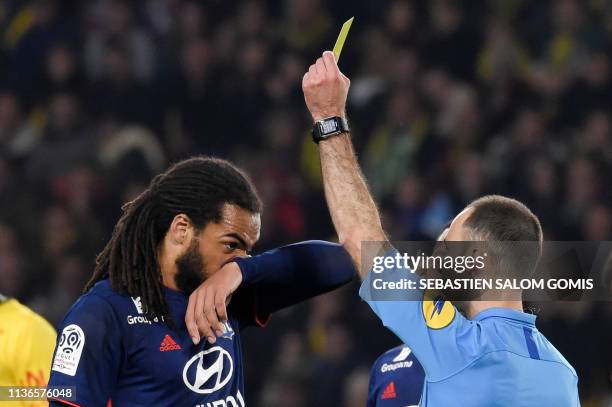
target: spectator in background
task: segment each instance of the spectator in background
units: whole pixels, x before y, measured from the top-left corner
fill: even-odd
[[[46,95],[50,94],[56,91],[64,89],[73,89],[77,91],[83,88],[83,79],[82,74],[76,53],[68,43],[55,43],[49,50],[47,54],[45,70],[46,82]]]
[[[17,243],[14,231],[6,224],[0,223],[0,292],[7,296],[22,296],[24,293],[23,289],[24,280],[26,276],[24,264],[24,259],[22,258],[21,251]]]
[[[56,272],[55,279],[53,286],[47,288],[44,294],[39,294],[30,301],[31,308],[40,312],[44,311],[53,325],[56,326],[62,321],[66,308],[69,308],[76,299],[81,295],[83,287],[86,282],[86,277],[89,272],[89,267],[85,266],[89,263],[76,256],[69,254],[64,255],[49,265],[48,273]]]
[[[353,370],[346,379],[343,389],[343,401],[341,405],[345,407],[360,407],[366,405],[367,401],[368,376],[368,372],[366,368],[361,367]]]
[[[50,96],[45,126],[42,133],[40,142],[34,147],[28,160],[28,178],[39,185],[46,184],[54,177],[62,175],[71,168],[92,160],[97,141],[95,135],[90,132],[82,110],[82,105],[76,94],[69,91],[61,91]]]
[[[147,81],[151,79],[155,71],[155,48],[150,35],[148,31],[140,25],[134,14],[136,6],[130,2],[123,0],[97,0],[88,3],[85,7],[85,19],[87,26],[86,36],[84,42],[84,60],[88,77],[95,80],[103,76],[105,67],[109,57],[107,53],[107,45],[109,41],[121,44],[125,49],[125,55],[129,60],[128,65],[130,73],[137,81]]]
[[[352,334],[350,334],[347,327],[338,320],[333,320],[325,327],[326,333],[326,341],[323,349],[321,353],[314,361],[311,381],[309,384],[309,401],[308,405],[314,405],[324,407],[329,407],[342,405],[343,394],[342,389],[344,381],[348,376],[353,368],[352,363]]]
[[[390,97],[386,114],[386,120],[382,122],[375,128],[365,149],[366,166],[365,171],[366,176],[371,177],[374,186],[373,193],[379,197],[388,197],[406,173],[417,166],[416,159],[429,132],[427,116],[420,110],[413,91],[409,89],[398,89]]]

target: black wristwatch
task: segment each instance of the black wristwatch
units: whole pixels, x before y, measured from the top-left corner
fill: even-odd
[[[325,118],[314,123],[312,131],[313,141],[318,144],[321,141],[336,135],[349,132],[349,125],[345,117],[335,117]]]

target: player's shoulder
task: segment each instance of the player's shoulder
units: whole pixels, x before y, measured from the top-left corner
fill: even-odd
[[[110,280],[107,278],[99,281],[94,284],[82,297],[90,297],[100,299],[104,299],[108,301],[112,301],[118,297],[122,297],[122,294],[120,294],[112,288]]]
[[[130,306],[137,309],[141,308],[140,303],[138,299],[134,300],[126,294],[119,293],[113,289],[108,279],[103,279],[98,282],[79,298],[73,305],[70,310],[68,315],[79,315],[82,317],[89,316],[93,318],[102,317],[117,317],[127,312]]]
[[[400,345],[389,350],[379,356],[372,366],[372,375],[397,372],[407,369],[415,372],[423,370],[422,369],[421,365],[412,352],[411,348],[405,345]]]
[[[387,386],[396,386],[401,385],[402,398],[407,397],[418,400],[425,375],[423,368],[417,360],[409,347],[405,345],[401,345],[391,349],[381,355],[372,366],[370,377],[370,389],[369,391],[374,398],[378,398],[379,392],[383,391],[396,392],[393,390],[386,390]]]
[[[0,315],[2,315],[2,320],[10,324],[13,332],[21,329],[26,330],[29,332],[37,332],[37,336],[55,336],[55,330],[48,321],[28,307],[22,304],[17,299],[9,299],[0,306]]]

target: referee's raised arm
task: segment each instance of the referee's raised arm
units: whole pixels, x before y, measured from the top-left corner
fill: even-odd
[[[361,245],[363,241],[388,241],[383,230],[378,209],[370,193],[357,161],[353,148],[346,118],[346,103],[350,80],[340,72],[332,52],[326,50],[309,69],[303,78],[302,86],[306,104],[314,120],[313,139],[318,143],[326,198],[332,219],[340,241],[350,255],[357,268],[360,278],[364,278],[371,266],[371,259],[362,260]]]

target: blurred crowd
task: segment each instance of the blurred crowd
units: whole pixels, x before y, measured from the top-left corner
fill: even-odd
[[[387,230],[394,240],[432,239],[456,212],[472,199],[488,193],[506,194],[524,201],[541,219],[547,240],[612,240],[612,3],[604,0],[390,1],[345,0],[227,1],[146,0],[138,1],[100,0],[83,1],[5,0],[0,2],[0,292],[17,297],[56,324],[79,294],[120,212],[121,204],[137,195],[155,174],[172,162],[197,153],[231,158],[252,176],[265,202],[260,250],[308,238],[334,239],[323,197],[317,151],[309,136],[310,123],[301,92],[301,77],[316,57],[332,46],[343,20],[356,16],[339,66],[352,81],[348,110],[355,143],[366,176],[381,207]],[[355,285],[277,314],[266,330],[246,334],[247,400],[253,406],[364,406],[370,366],[378,354],[397,343],[358,299]],[[533,304],[541,329],[579,371],[582,405],[593,406],[610,396],[612,376],[612,309],[608,303]]]

